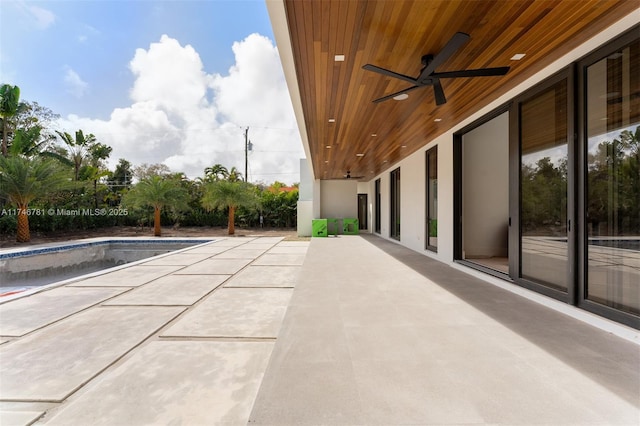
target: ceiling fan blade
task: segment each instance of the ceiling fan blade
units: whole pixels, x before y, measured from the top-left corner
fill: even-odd
[[[447,72],[433,73],[431,76],[435,78],[446,78],[469,77],[501,76],[506,74],[510,69],[510,67],[499,67],[495,68],[487,68],[466,70],[452,71]]]
[[[433,86],[436,105],[442,105],[446,103],[446,98],[441,83],[437,78],[434,82]]]
[[[372,102],[377,103],[378,103],[392,98],[401,94],[406,93],[415,89],[422,87],[423,86],[413,86],[408,88],[377,99],[376,99]]]
[[[370,64],[363,65],[363,69],[375,72],[384,75],[399,79],[415,84],[417,83],[416,79],[405,75],[401,74]]]
[[[456,32],[444,47],[422,71],[420,75],[417,79],[417,81],[421,81],[431,75],[439,65],[443,63],[459,49],[463,45],[470,39],[470,35],[460,32]]]

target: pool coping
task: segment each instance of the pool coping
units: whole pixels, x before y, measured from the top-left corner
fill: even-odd
[[[48,284],[38,287],[29,289],[0,298],[0,305],[5,303],[11,301],[74,282],[98,276],[168,256],[174,254],[190,250],[205,244],[221,240],[221,238],[193,237],[158,237],[155,239],[149,239],[149,237],[121,237],[117,238],[101,237],[77,240],[71,240],[66,242],[48,243],[15,249],[9,249],[10,253],[4,253],[0,249],[0,260],[7,260],[13,258],[69,250],[98,245],[103,245],[115,243],[165,243],[169,242],[180,243],[199,241],[201,243],[175,250],[155,256],[115,266],[97,271]]]
[[[0,260],[31,255],[68,250],[92,246],[120,243],[139,243],[160,244],[169,242],[182,243],[186,243],[194,241],[210,242],[216,240],[215,238],[197,237],[158,237],[151,239],[148,237],[120,237],[116,238],[106,237],[91,238],[78,240],[73,240],[65,242],[47,243],[26,247],[6,249],[0,249]]]

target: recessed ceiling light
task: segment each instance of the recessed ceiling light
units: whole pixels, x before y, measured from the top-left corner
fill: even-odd
[[[341,62],[345,60],[345,56],[344,54],[334,55],[334,61],[339,62]]]
[[[522,53],[519,53],[514,55],[509,59],[516,61],[520,60],[525,57],[526,54]]]
[[[362,153],[357,153],[356,156],[361,157],[362,157],[366,154]]]
[[[323,162],[327,163],[330,161],[326,160]]]
[[[383,160],[383,163],[387,163],[389,161],[387,160]]]
[[[434,122],[440,122],[443,120],[441,118],[438,118],[434,119]]]
[[[328,121],[330,123],[334,123],[336,121],[335,118],[329,118]]]
[[[373,137],[377,137],[377,134],[376,133],[372,133],[371,136]]]
[[[392,98],[397,101],[406,100],[409,96],[408,94],[404,93],[398,95],[394,97]]]
[[[402,145],[401,148],[406,148],[407,146],[406,145]]]
[[[330,149],[331,147],[331,145],[326,145],[325,148]]]

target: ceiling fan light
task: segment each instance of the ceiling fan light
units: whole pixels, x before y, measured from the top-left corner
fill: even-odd
[[[409,96],[408,94],[404,93],[398,95],[393,97],[394,100],[399,101],[406,100]]]

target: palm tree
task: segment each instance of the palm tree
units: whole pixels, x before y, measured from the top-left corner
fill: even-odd
[[[225,180],[206,183],[204,189],[204,194],[201,201],[202,205],[205,209],[210,210],[221,208],[228,208],[228,234],[232,236],[235,232],[235,210],[239,207],[250,207],[258,203],[254,192],[251,189],[251,185],[241,181],[237,181],[233,182]]]
[[[17,206],[17,242],[30,242],[29,220],[28,209],[29,205],[34,199],[41,198],[63,187],[68,177],[60,168],[58,163],[52,160],[38,157],[30,159],[21,155],[12,155],[7,157],[0,156],[0,193],[5,195],[9,201]]]
[[[229,175],[229,171],[221,164],[218,163],[204,169],[205,177],[205,181],[217,181],[222,179],[226,179]]]
[[[2,138],[1,151],[3,156],[7,157],[8,145],[9,119],[16,115],[20,107],[19,96],[20,98],[20,90],[18,86],[14,86],[7,84],[0,86],[0,117],[2,129]]]
[[[243,180],[243,176],[241,172],[235,167],[232,167],[229,172],[227,178],[230,182],[238,182]]]
[[[8,155],[14,156],[21,155],[28,157],[40,156],[42,155],[46,156],[52,154],[46,150],[48,141],[41,136],[42,128],[36,125],[27,129],[16,129],[11,145],[8,148]]]
[[[165,207],[172,208],[176,210],[183,210],[187,208],[188,198],[188,193],[181,185],[179,181],[156,175],[144,179],[137,183],[124,197],[124,203],[135,207],[152,206],[154,209],[154,236],[161,236],[161,210]]]
[[[69,157],[68,161],[74,166],[74,180],[78,182],[79,178],[80,169],[93,148],[97,144],[96,137],[92,134],[85,135],[81,129],[75,132],[75,138],[67,132],[55,131],[69,149]]]

